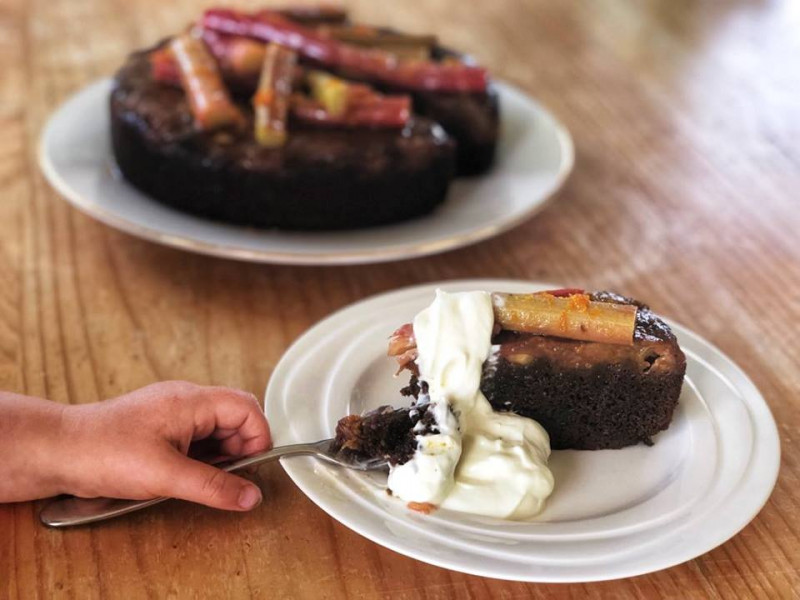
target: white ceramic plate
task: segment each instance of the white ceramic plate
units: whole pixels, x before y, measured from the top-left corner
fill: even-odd
[[[59,108],[50,119],[42,135],[39,154],[41,168],[53,187],[77,208],[108,225],[144,239],[200,253],[250,261],[293,264],[347,264],[377,262],[431,254],[473,243],[503,232],[534,215],[561,186],[573,167],[573,146],[568,132],[550,113],[515,88],[499,83],[502,123],[496,166],[483,177],[456,179],[445,203],[431,215],[400,224],[345,232],[288,232],[256,229],[224,224],[189,215],[162,205],[128,184],[115,170],[110,143],[108,104],[111,80],[101,80],[80,91]]]
[[[657,436],[653,448],[641,445],[620,450],[552,452],[551,464],[557,484],[544,512],[532,522],[513,522],[439,510],[428,517],[411,511],[385,493],[385,474],[353,472],[308,458],[283,459],[284,469],[305,494],[330,515],[367,538],[407,556],[447,568],[488,577],[539,582],[568,582],[606,580],[643,574],[684,562],[710,550],[732,537],[755,516],[767,500],[777,478],[780,452],[776,425],[760,393],[742,371],[716,348],[679,325],[671,324],[687,357],[687,377],[671,428]],[[478,280],[428,284],[369,298],[333,314],[306,332],[285,354],[272,375],[264,402],[277,445],[331,438],[338,418],[386,404],[406,405],[398,390],[406,381],[394,378],[395,363],[385,356],[388,335],[431,302],[436,286],[450,291],[479,289],[518,292],[558,288],[558,285],[504,280]]]

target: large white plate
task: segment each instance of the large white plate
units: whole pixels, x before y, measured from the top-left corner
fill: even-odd
[[[767,500],[776,481],[780,452],[776,425],[760,393],[744,373],[715,347],[677,324],[671,324],[687,357],[687,376],[676,414],[669,429],[656,437],[654,446],[601,451],[555,451],[550,459],[557,485],[543,513],[532,522],[517,522],[471,516],[442,510],[427,516],[410,511],[384,492],[385,474],[361,474],[306,458],[283,459],[284,469],[305,494],[330,515],[362,535],[393,550],[435,565],[483,576],[523,581],[562,582],[605,580],[642,574],[684,562],[708,551],[732,537],[755,516]],[[387,335],[431,302],[436,286],[450,291],[482,289],[516,292],[559,288],[551,284],[501,280],[477,280],[431,284],[399,290],[361,301],[328,317],[305,333],[285,354],[272,375],[264,402],[277,445],[332,437],[337,420],[345,414],[361,412],[385,404],[405,405],[397,390],[405,383],[392,377],[395,366],[386,356]]]
[[[289,232],[248,228],[219,223],[180,212],[159,203],[128,184],[115,170],[110,143],[108,104],[111,81],[107,79],[94,83],[73,96],[54,113],[41,136],[39,162],[48,181],[73,205],[98,220],[133,235],[159,243],[206,254],[251,261],[293,264],[347,264],[377,262],[431,254],[473,243],[501,233],[535,214],[562,185],[573,166],[573,146],[568,131],[540,105],[510,85],[499,84],[502,124],[496,166],[485,176],[455,180],[445,204],[428,216],[395,225],[343,232]]]

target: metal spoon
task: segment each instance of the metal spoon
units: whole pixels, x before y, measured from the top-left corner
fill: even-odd
[[[50,527],[59,528],[87,524],[120,516],[166,501],[168,497],[161,497],[145,500],[131,500],[104,498],[87,499],[74,497],[53,500],[40,511],[40,522]],[[346,460],[330,450],[333,439],[326,439],[315,443],[289,445],[278,447],[262,453],[219,465],[222,470],[232,472],[275,460],[281,457],[303,455],[312,455],[324,461],[355,470],[364,471],[386,467],[387,461],[382,459],[358,460]]]

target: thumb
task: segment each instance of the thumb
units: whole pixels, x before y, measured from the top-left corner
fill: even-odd
[[[179,453],[175,453],[170,478],[165,487],[163,495],[193,502],[224,510],[245,511],[256,507],[262,500],[261,491],[256,485],[249,481],[202,462],[190,458]]]

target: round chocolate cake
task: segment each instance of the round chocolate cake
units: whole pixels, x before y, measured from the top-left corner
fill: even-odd
[[[457,173],[470,174],[485,171],[492,163],[497,134],[497,103],[493,91],[403,90],[403,81],[375,81],[373,96],[404,93],[413,109],[399,126],[385,127],[329,124],[295,118],[289,110],[284,127],[288,133],[279,144],[265,144],[253,133],[256,122],[257,77],[232,77],[227,57],[214,50],[220,46],[205,41],[220,66],[219,80],[224,80],[229,101],[238,114],[236,126],[198,127],[197,100],[191,97],[193,82],[177,70],[165,80],[153,59],[169,50],[170,40],[154,48],[132,54],[116,75],[110,99],[112,147],[121,174],[132,184],[160,202],[192,214],[237,224],[288,229],[323,230],[358,228],[396,222],[424,215],[444,201],[451,180]],[[293,75],[291,102],[297,97],[297,72],[321,68],[318,64],[308,65],[301,47]],[[367,87],[364,77],[351,77],[353,90]],[[328,73],[344,78],[340,68],[329,68]]]

